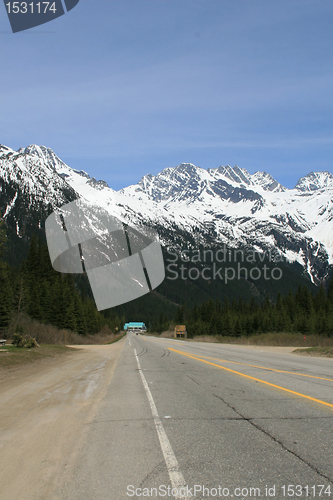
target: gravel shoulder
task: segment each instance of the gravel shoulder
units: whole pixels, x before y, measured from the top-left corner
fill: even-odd
[[[95,345],[75,346],[74,350],[68,349],[66,355],[44,358],[32,364],[0,369],[0,461],[1,479],[0,500],[14,499],[27,500],[51,499],[55,484],[75,459],[85,441],[87,425],[93,418],[110,383],[119,357],[124,345],[125,339],[110,345]]]

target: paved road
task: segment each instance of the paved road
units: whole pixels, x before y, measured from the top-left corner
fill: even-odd
[[[302,357],[258,348],[187,342],[130,335],[126,338],[112,378],[93,418],[87,425],[85,441],[76,457],[61,477],[51,498],[65,500],[118,500],[145,498],[259,498],[316,498],[333,499],[333,361],[329,359]]]

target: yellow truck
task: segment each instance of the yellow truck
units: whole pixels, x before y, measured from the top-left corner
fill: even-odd
[[[187,334],[186,327],[185,325],[176,325],[175,327],[174,334],[174,338],[187,338]]]

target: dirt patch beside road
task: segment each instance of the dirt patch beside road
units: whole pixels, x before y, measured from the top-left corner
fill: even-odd
[[[93,418],[112,378],[115,367],[125,342],[124,339],[111,345],[75,346],[75,351],[69,351],[67,355],[39,361],[29,365],[1,370],[0,399],[0,463],[1,477],[0,500],[31,500],[52,499],[55,485],[74,460],[85,440],[87,425]]]
[[[40,347],[36,347],[29,349],[21,347],[16,347],[11,345],[0,347],[0,378],[4,371],[8,370],[10,368],[19,367],[40,361],[46,358],[50,360],[55,357],[68,354],[74,351],[74,349],[66,346],[54,345],[44,345]]]
[[[333,347],[310,347],[312,348],[308,348],[298,349],[294,351],[295,354],[304,355],[310,356],[325,357],[333,358]]]

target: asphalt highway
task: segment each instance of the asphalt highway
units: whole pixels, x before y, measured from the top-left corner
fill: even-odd
[[[176,498],[180,499],[233,498],[300,498],[333,499],[333,359],[303,357],[265,349],[217,344],[198,343],[128,334],[126,338],[111,381],[94,417],[88,428],[85,441],[75,462],[64,476],[52,498],[67,500],[118,500],[148,498]]]

